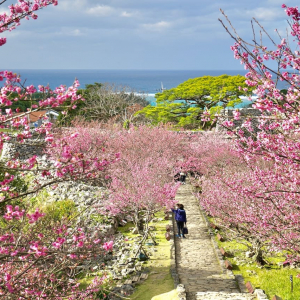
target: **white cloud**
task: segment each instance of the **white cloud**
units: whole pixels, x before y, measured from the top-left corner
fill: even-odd
[[[282,2],[289,6],[299,6],[299,0],[253,0],[249,1],[237,0],[191,0],[187,1],[171,0],[154,0],[150,1],[132,0],[59,0],[59,6],[50,6],[38,12],[38,20],[21,22],[21,26],[11,32],[5,32],[0,36],[6,36],[8,40],[7,45],[0,50],[6,58],[3,63],[6,67],[39,68],[47,68],[82,67],[82,60],[86,63],[86,68],[95,66],[94,61],[105,56],[102,67],[111,68],[125,67],[136,68],[167,68],[171,66],[175,68],[208,68],[209,64],[213,68],[220,68],[217,61],[221,62],[222,68],[233,68],[229,47],[233,42],[218,21],[219,17],[223,18],[219,11],[219,7],[223,8],[241,37],[248,41],[253,39],[250,21],[252,17],[256,18],[277,42],[274,29],[277,28],[284,37],[287,16],[281,6]],[[34,66],[28,58],[28,53],[33,56],[43,53],[37,49],[40,45],[44,47],[43,56]],[[85,58],[75,62],[69,53],[70,45],[75,48],[74,55],[86,52]],[[172,50],[172,54],[160,55],[165,49],[166,42]],[[52,63],[47,58],[56,56],[62,59],[60,63],[56,62]],[[85,43],[77,43],[80,38]],[[2,5],[0,12],[7,5]],[[6,0],[11,3],[17,0]],[[155,42],[155,52],[152,47]],[[217,60],[215,55],[219,51]],[[118,65],[120,61],[126,63]],[[20,46],[25,51],[20,51]],[[228,61],[223,58],[229,57]]]
[[[284,0],[286,1],[280,0],[267,0],[267,2],[271,5],[280,5],[280,6],[284,3],[288,4],[289,0]]]
[[[82,36],[84,35],[83,31],[87,31],[84,29],[80,29],[72,27],[63,27],[59,29],[61,30],[52,33],[52,37],[59,36],[69,36],[73,37]]]
[[[142,26],[146,29],[152,31],[160,31],[170,28],[172,24],[171,23],[171,22],[164,21],[160,21],[160,22],[149,24],[143,24]]]
[[[82,34],[82,33],[79,29],[75,29],[71,31],[70,34],[70,35],[75,36],[81,36]]]
[[[109,16],[114,12],[114,8],[110,7],[111,6],[102,5],[98,5],[98,6],[90,8],[87,11],[87,13],[92,15],[106,17],[104,16]]]
[[[248,20],[250,21],[253,17],[257,19],[259,21],[276,22],[281,19],[285,19],[285,14],[281,8],[279,7],[258,7],[251,9],[247,9],[243,8],[241,9],[237,8],[230,10],[225,11],[226,15],[228,15],[229,19],[233,19],[234,20],[233,18],[241,20]]]
[[[122,17],[131,17],[132,15],[132,14],[125,11],[124,10],[121,14]]]
[[[259,20],[270,21],[274,21],[284,17],[284,13],[283,13],[282,9],[278,8],[271,8],[263,7],[259,7],[252,10],[246,12],[247,15],[257,18]]]
[[[121,14],[122,17],[130,17],[134,16],[134,13],[130,13],[126,11],[123,11]]]
[[[1,8],[0,9],[0,13],[1,15],[5,13],[8,15],[10,15],[10,10],[9,9]]]
[[[23,36],[27,34],[30,34],[30,32],[22,30],[18,30],[18,27],[17,29],[12,31],[8,33],[9,32],[5,32],[1,35],[7,37],[8,39]]]
[[[73,10],[74,12],[74,10],[79,12],[88,5],[88,4],[87,0],[63,0],[65,1],[60,1],[58,6],[56,7],[60,10],[68,11]]]

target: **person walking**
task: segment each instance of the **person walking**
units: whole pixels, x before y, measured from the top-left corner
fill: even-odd
[[[187,221],[186,217],[186,213],[182,204],[177,204],[177,209],[172,209],[172,212],[175,213],[175,220],[177,224],[178,233],[176,236],[179,238],[186,238],[183,232],[184,224],[186,225]]]
[[[183,183],[181,184],[185,184],[186,177],[186,173],[185,172],[181,170],[180,173],[180,181]]]

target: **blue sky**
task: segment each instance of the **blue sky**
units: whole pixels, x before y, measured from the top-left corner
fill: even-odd
[[[300,2],[295,0],[253,0],[249,1],[239,0],[59,0],[58,6],[44,9],[38,13],[38,20],[24,21],[16,30],[1,35],[7,37],[7,44],[1,47],[2,69],[135,69],[192,70],[212,70],[241,69],[238,61],[234,60],[230,47],[233,42],[221,25],[217,18],[223,17],[218,9],[223,8],[241,36],[250,41],[252,38],[250,20],[255,16],[272,35],[276,27],[283,34],[287,25],[286,16],[281,6],[283,2],[290,6],[295,6]],[[0,6],[1,11],[5,10],[11,0]]]

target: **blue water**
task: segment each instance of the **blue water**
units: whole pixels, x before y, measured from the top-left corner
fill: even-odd
[[[105,82],[125,85],[131,87],[137,92],[143,92],[152,94],[157,92],[161,88],[161,81],[165,88],[169,89],[175,87],[179,84],[191,78],[199,77],[207,75],[216,76],[224,74],[233,75],[244,75],[246,71],[230,71],[226,70],[214,71],[210,70],[206,71],[188,70],[171,71],[163,70],[87,70],[27,70],[11,70],[19,74],[20,74],[24,81],[26,78],[26,85],[31,84],[36,85],[40,84],[45,85],[49,84],[51,88],[61,85],[71,85],[76,77],[80,82],[83,88],[86,84],[90,84],[96,82],[104,83]]]
[[[92,84],[96,82],[103,83],[113,83],[117,85],[123,85],[131,88],[138,93],[145,93],[148,95],[147,99],[153,104],[155,101],[154,95],[158,92],[161,87],[161,83],[163,83],[164,88],[168,89],[172,88],[189,79],[207,75],[214,76],[218,76],[223,74],[234,75],[245,75],[246,71],[244,70],[177,70],[126,70],[30,70],[25,69],[21,70],[11,70],[19,74],[20,74],[23,82],[26,80],[25,85],[32,85],[36,86],[41,85],[49,85],[52,89],[60,85],[64,85],[71,86],[76,77],[81,84],[81,88],[84,88],[86,84]]]

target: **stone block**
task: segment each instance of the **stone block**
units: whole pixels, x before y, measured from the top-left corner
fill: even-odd
[[[274,300],[282,300],[282,298],[276,295],[273,295],[275,296],[271,299]]]
[[[247,291],[244,280],[243,276],[240,274],[235,274],[237,275],[233,275],[235,276],[235,280],[237,281],[239,288],[242,293],[247,293]]]
[[[121,288],[121,293],[124,295],[130,295],[134,290],[134,288],[130,285],[132,284],[126,284],[126,281],[125,283]]]
[[[256,295],[258,300],[268,300],[267,296],[266,295],[262,289],[255,289],[255,295]]]
[[[246,287],[249,293],[253,294],[255,290],[252,285],[250,281],[249,280],[246,284]]]
[[[185,288],[183,284],[178,284],[176,290],[177,288],[177,292],[180,293],[185,293]]]
[[[148,274],[146,273],[142,273],[140,277],[140,279],[143,279],[144,280],[148,278]]]
[[[229,257],[229,254],[224,250],[225,249],[221,247],[220,250],[221,254],[225,257]]]
[[[132,282],[136,282],[140,280],[138,279],[141,277],[137,276],[135,276],[131,278]]]
[[[228,270],[232,270],[233,268],[231,262],[227,260],[225,260],[225,266]]]
[[[171,238],[171,236],[169,232],[166,232],[165,235],[166,240],[169,241]]]
[[[283,267],[287,267],[290,266],[290,262],[288,261],[284,261],[282,264]]]
[[[210,223],[210,227],[216,230],[217,230],[221,229],[216,225],[214,223]]]
[[[218,240],[222,242],[226,241],[225,240],[218,232],[217,236]]]

